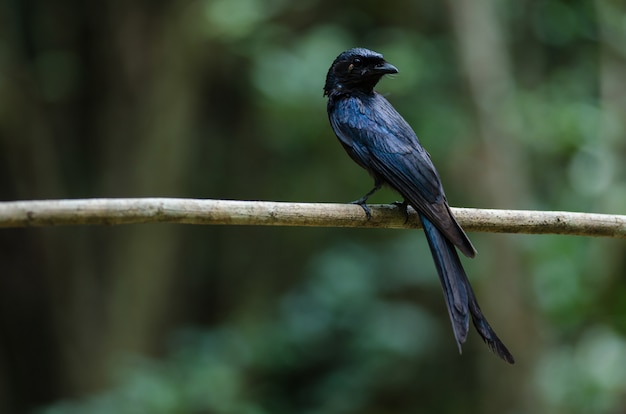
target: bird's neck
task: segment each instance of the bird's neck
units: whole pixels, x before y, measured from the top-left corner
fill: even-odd
[[[373,89],[374,85],[370,86],[360,87],[362,86],[356,87],[353,86],[348,88],[339,85],[329,90],[325,90],[325,95],[329,97],[330,100],[338,100],[338,99],[351,97],[364,98],[373,97],[376,93]]]

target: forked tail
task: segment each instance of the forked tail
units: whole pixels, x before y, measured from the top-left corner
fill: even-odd
[[[469,328],[469,315],[471,315],[474,326],[484,341],[495,354],[510,364],[514,364],[514,358],[506,347],[501,341],[491,327],[484,316],[477,302],[472,288],[461,263],[455,247],[427,218],[420,214],[424,229],[439,276],[456,340],[460,351],[462,344],[466,341]]]

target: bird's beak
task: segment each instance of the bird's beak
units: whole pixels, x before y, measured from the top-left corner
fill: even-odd
[[[372,71],[374,74],[378,74],[382,75],[387,74],[394,74],[399,72],[397,68],[389,63],[388,62],[384,62],[384,63],[378,65],[373,68]]]

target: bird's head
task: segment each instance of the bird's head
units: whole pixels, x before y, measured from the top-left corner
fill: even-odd
[[[362,48],[353,48],[342,53],[335,59],[328,72],[324,89],[324,96],[329,96],[334,93],[338,93],[354,91],[359,91],[367,93],[371,93],[374,87],[383,75],[398,73],[398,69],[394,66],[385,61],[382,55],[376,52]]]

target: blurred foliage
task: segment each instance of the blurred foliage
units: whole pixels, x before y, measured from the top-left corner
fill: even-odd
[[[411,123],[437,165],[452,205],[515,209],[528,208],[626,214],[626,10],[620,2],[546,0],[490,2],[402,2],[247,0],[112,1],[97,3],[30,0],[0,4],[0,200],[154,196],[348,202],[370,189],[370,178],[345,155],[329,128],[321,91],[328,66],[342,50],[360,45],[382,52],[401,71],[377,87]],[[572,237],[472,234],[480,256],[464,262],[486,315],[519,362],[511,368],[492,356],[473,332],[458,356],[431,258],[419,232],[346,229],[287,229],[143,225],[111,228],[89,227],[3,230],[0,234],[0,412],[7,413],[377,413],[383,412],[618,413],[626,403],[626,247],[623,241]],[[395,193],[384,189],[372,202],[396,201]]]

